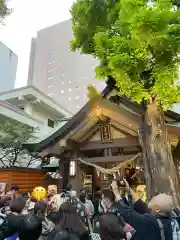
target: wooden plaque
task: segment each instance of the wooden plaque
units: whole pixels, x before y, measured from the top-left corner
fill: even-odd
[[[106,142],[112,142],[112,140],[111,129],[110,124],[104,124],[100,125],[101,140],[101,141],[105,143]]]

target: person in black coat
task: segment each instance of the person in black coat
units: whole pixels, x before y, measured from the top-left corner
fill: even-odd
[[[0,240],[3,240],[14,235],[18,235],[19,239],[22,240],[38,240],[42,230],[42,221],[37,216],[27,215],[22,215],[21,213],[25,206],[25,201],[21,198],[16,198],[10,202],[10,207],[11,213],[10,213],[5,217],[4,221],[0,226]]]
[[[164,235],[166,240],[173,240],[172,233],[172,225],[171,227],[172,215],[171,215],[173,208],[173,201],[171,196],[166,194],[160,194],[156,196],[150,201],[149,206],[152,212],[151,213],[146,210],[147,212],[143,214],[142,213],[138,213],[134,208],[130,207],[123,203],[121,197],[119,193],[118,187],[116,182],[113,182],[111,186],[116,197],[116,200],[118,200],[118,208],[120,213],[124,220],[132,226],[136,230],[135,239],[140,240],[160,240],[161,238],[161,234],[160,227],[157,220],[158,219],[161,221],[163,228]]]
[[[120,225],[117,217],[111,214],[105,214],[107,215],[102,215],[99,220],[100,228],[99,235],[100,233],[101,240],[122,240],[126,239],[126,236],[122,226]]]
[[[25,201],[21,198],[19,198],[12,200],[10,203],[10,207],[11,213],[10,213],[4,218],[4,222],[0,225],[0,240],[3,240],[16,234],[17,234],[18,230],[21,225],[21,224],[23,221],[24,216],[20,215],[25,205]]]
[[[99,215],[99,206],[102,198],[102,194],[100,188],[98,188],[100,187],[96,188],[94,194],[94,198],[92,202],[93,202],[94,208],[94,217],[97,215]]]
[[[108,188],[102,191],[102,204],[104,211],[104,213],[116,216],[119,222],[119,224],[124,230],[128,235],[130,233],[132,237],[134,235],[135,231],[131,226],[126,223],[121,215],[118,207],[118,203],[115,200],[115,196],[112,190]],[[98,232],[98,226],[99,225],[95,224],[95,231]],[[96,222],[99,223],[99,220]],[[96,227],[97,225],[97,229]]]
[[[88,232],[84,225],[82,223],[78,214],[77,213],[76,209],[72,204],[67,202],[68,203],[63,203],[61,207],[60,206],[59,217],[59,222],[54,229],[49,235],[47,239],[48,240],[67,240],[65,239],[72,240],[88,240]]]
[[[18,229],[18,236],[20,240],[38,240],[41,234],[42,230],[42,223],[41,219],[36,216],[29,214],[31,215],[25,215],[21,222],[21,226]]]

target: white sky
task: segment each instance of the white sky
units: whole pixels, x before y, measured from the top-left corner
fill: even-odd
[[[36,36],[37,31],[44,28],[70,18],[69,10],[74,0],[10,0],[9,6],[13,8],[13,12],[10,17],[6,18],[6,25],[0,28],[0,40],[5,43],[8,47],[18,55],[18,67],[16,79],[16,87],[20,87],[26,85],[27,81],[28,68],[29,64],[29,56],[30,50],[31,38]]]

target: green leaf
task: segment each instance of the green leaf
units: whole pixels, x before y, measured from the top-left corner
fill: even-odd
[[[11,11],[12,10],[8,8],[7,4],[7,0],[0,0],[0,24],[3,24],[4,22],[5,17],[9,15],[10,15]]]
[[[30,159],[30,155],[24,145],[28,140],[32,140],[36,138],[34,135],[35,129],[31,127],[18,122],[15,122],[7,121],[5,122],[0,124],[0,159],[1,165],[8,166],[14,166],[18,164],[19,165],[18,159],[20,159],[24,156],[27,160],[28,156]]]
[[[99,66],[95,69],[96,73],[96,78],[105,80],[108,76],[112,76],[115,80],[120,93],[139,103],[143,100],[147,100],[152,97],[156,99],[161,104],[164,109],[171,106],[176,101],[180,101],[179,92],[179,87],[175,84],[178,78],[177,72],[180,61],[180,11],[178,8],[178,1],[164,0],[152,0],[150,5],[149,1],[143,0],[77,0],[73,5],[71,10],[74,38],[71,44],[73,50],[79,50],[83,53],[90,54],[100,60]],[[173,8],[174,4],[176,4],[176,8]]]

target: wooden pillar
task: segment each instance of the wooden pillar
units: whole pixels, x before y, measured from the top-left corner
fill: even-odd
[[[82,188],[82,180],[81,176],[82,176],[79,162],[77,159],[76,164],[76,171],[75,182],[77,195],[79,196],[81,188]]]
[[[59,164],[59,172],[61,176],[60,183],[60,188],[61,190],[65,189],[69,181],[69,162],[67,161],[62,157]]]
[[[67,161],[64,161],[64,172],[63,185],[64,190],[69,182],[69,161],[65,160]]]
[[[98,175],[96,170],[93,166],[92,168],[92,190],[93,194],[95,190],[97,187],[100,187],[100,183]]]
[[[59,159],[59,173],[61,177],[59,183],[60,193],[63,189],[63,184],[64,170],[64,162],[62,158],[60,161]]]

